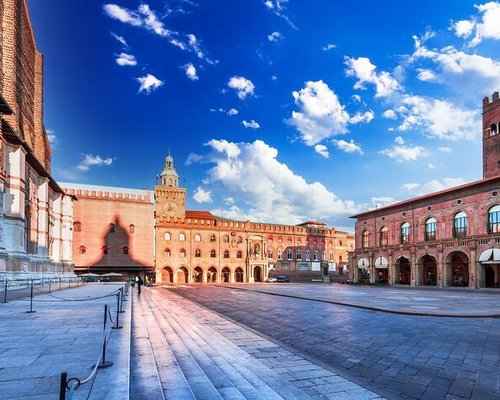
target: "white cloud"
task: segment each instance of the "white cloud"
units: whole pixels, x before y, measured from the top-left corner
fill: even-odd
[[[457,37],[467,38],[471,35],[473,31],[475,26],[475,21],[462,20],[453,24],[451,28],[449,29],[454,30]]]
[[[324,51],[328,51],[333,49],[336,48],[336,45],[332,43],[328,43],[328,44],[322,47],[321,49]]]
[[[205,190],[200,186],[198,186],[198,187],[193,195],[193,198],[196,202],[201,203],[211,203],[212,201],[211,195],[211,191],[207,191]]]
[[[325,145],[321,144],[318,144],[314,146],[314,150],[319,154],[325,158],[329,158],[329,154],[328,149]]]
[[[116,34],[112,32],[111,35],[119,42],[123,45],[123,46],[128,47],[127,41],[126,41],[124,37]]]
[[[48,141],[51,146],[51,147],[55,148],[56,146],[59,142],[59,140],[55,134],[52,130],[48,129],[46,132]]]
[[[482,42],[485,39],[489,39],[500,40],[500,2],[492,1],[481,5],[474,5],[478,10],[478,16],[474,17],[470,20],[462,20],[455,23],[449,28],[455,32],[456,36],[466,39],[470,37],[474,33],[474,37],[467,43],[471,46],[475,46]]]
[[[283,36],[280,32],[276,31],[268,35],[267,37],[270,42],[276,42],[283,38]]]
[[[387,109],[383,114],[383,117],[387,119],[393,119],[391,120],[397,119],[397,117],[395,111],[391,109]]]
[[[422,185],[419,183],[405,183],[407,184],[403,184],[402,188],[407,191],[412,191],[416,189]]]
[[[213,150],[206,156],[213,167],[208,170],[208,174],[211,184],[218,184],[223,186],[226,193],[238,201],[232,210],[247,215],[251,215],[256,221],[269,221],[281,223],[296,223],[310,219],[321,219],[352,214],[358,212],[358,207],[351,201],[345,201],[340,199],[318,182],[309,183],[301,176],[295,174],[289,167],[278,160],[278,151],[261,140],[257,140],[252,143],[231,143],[224,140],[217,140],[213,139],[207,145]]]
[[[260,124],[254,120],[253,119],[250,121],[243,120],[242,123],[245,128],[258,129],[260,128]]]
[[[274,80],[278,80],[278,77],[276,75],[272,75],[271,78],[271,80],[276,81]]]
[[[458,186],[464,184],[465,180],[461,178],[445,178],[441,180],[435,179],[430,181],[423,184],[417,183],[408,183],[403,185],[403,189],[409,192],[414,195],[422,195],[439,191]]]
[[[78,164],[76,168],[80,171],[85,172],[89,170],[91,166],[108,166],[112,164],[113,160],[112,158],[102,158],[101,156],[97,155],[96,156],[88,154],[82,154],[83,160]]]
[[[185,162],[185,165],[189,166],[195,163],[197,163],[203,160],[203,156],[195,153],[190,153],[187,158]]]
[[[376,66],[371,63],[369,59],[365,57],[353,58],[346,57],[345,63],[347,67],[346,71],[346,75],[356,77],[357,81],[354,86],[355,89],[364,89],[366,83],[374,84],[376,92],[375,97],[390,97],[393,93],[402,89],[400,85],[394,77],[389,73],[385,71],[379,72],[376,71]]]
[[[355,143],[351,138],[350,142],[349,142],[342,140],[333,140],[333,143],[341,150],[347,153],[355,153],[364,154],[360,146]]]
[[[155,12],[150,8],[148,4],[143,3],[138,6],[137,11],[124,8],[114,4],[106,4],[102,7],[109,17],[116,19],[123,23],[129,24],[138,27],[142,27],[163,37],[170,36],[171,33],[157,17]]]
[[[357,94],[353,94],[351,97],[354,102],[359,103],[362,101],[361,96]]]
[[[444,153],[451,153],[452,149],[449,147],[439,147],[438,150]]]
[[[428,163],[427,166],[429,169],[435,169],[435,165],[432,163]]]
[[[424,81],[430,81],[435,79],[435,75],[434,74],[431,70],[425,69],[419,69],[418,71],[419,73],[417,77],[419,80]]]
[[[150,30],[161,36],[169,36],[170,32],[158,18],[153,10],[150,9],[149,5],[142,3],[139,7],[139,11],[142,15],[145,26]]]
[[[118,20],[121,22],[130,24],[134,26],[140,26],[144,23],[141,18],[137,12],[126,9],[119,6],[115,4],[106,4],[102,6],[104,10],[108,15],[110,17]]]
[[[399,136],[395,138],[395,144],[389,149],[384,149],[378,153],[386,155],[390,158],[393,158],[400,162],[409,161],[414,161],[419,158],[428,157],[429,155],[427,150],[420,146],[416,146],[412,147],[404,145],[404,140]]]
[[[152,91],[157,89],[164,84],[163,83],[163,82],[151,74],[147,74],[147,75],[137,78],[140,84],[139,92],[143,92],[144,91],[149,94]]]
[[[123,52],[118,55],[117,54],[116,63],[121,66],[133,66],[137,65],[137,61],[134,55],[128,54]]]
[[[238,113],[239,113],[237,109],[233,108],[231,108],[231,109],[227,111],[227,115],[231,116],[238,115]]]
[[[357,113],[353,116],[351,117],[349,121],[351,124],[366,123],[370,122],[374,117],[374,112],[370,110],[363,113]]]
[[[286,9],[285,5],[290,0],[265,0],[263,2],[267,9],[269,10],[279,17],[285,20],[292,28],[297,29],[299,29],[297,27],[292,21],[285,13]]]
[[[199,79],[197,75],[197,71],[195,67],[192,63],[188,63],[183,66],[184,70],[186,75],[190,80],[195,81]]]
[[[236,90],[238,97],[243,100],[249,95],[254,96],[254,92],[255,88],[254,84],[248,79],[244,77],[240,76],[232,76],[228,82],[228,87]]]
[[[378,197],[373,197],[371,198],[371,202],[374,207],[382,207],[391,204],[395,202],[395,199],[389,196],[382,196]]]

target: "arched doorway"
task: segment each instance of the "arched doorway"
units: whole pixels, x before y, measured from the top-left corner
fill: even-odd
[[[490,265],[485,265],[485,287],[487,287],[491,288],[495,287],[495,273],[494,268]]]
[[[422,259],[421,263],[422,265],[422,271],[423,275],[422,284],[428,286],[437,286],[437,264],[435,259],[429,255],[425,255]]]
[[[173,283],[173,270],[169,267],[164,267],[162,271],[162,283]]]
[[[177,283],[188,283],[188,271],[186,267],[180,267],[177,272]]]
[[[224,267],[222,271],[222,282],[229,283],[230,281],[230,269],[228,267]]]
[[[239,267],[237,267],[235,273],[235,281],[238,282],[243,282],[244,280],[244,276],[243,269]]]
[[[210,267],[207,272],[207,282],[210,283],[215,283],[217,279],[217,271],[215,267]]]
[[[254,282],[261,282],[262,280],[262,271],[260,266],[255,266],[254,269],[253,273],[254,277]]]
[[[401,257],[397,260],[396,265],[396,269],[395,273],[396,283],[406,285],[410,285],[411,279],[411,269],[410,260],[405,257]]]
[[[468,262],[464,259],[466,255],[455,253],[451,259],[451,286],[459,286],[461,287],[468,286],[469,274],[468,266]]]
[[[203,271],[201,267],[195,267],[193,273],[193,280],[195,283],[199,283],[203,282]]]

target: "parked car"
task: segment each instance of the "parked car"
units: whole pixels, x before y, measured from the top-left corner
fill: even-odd
[[[268,278],[267,278],[266,282],[276,282],[277,280],[277,278],[275,277],[270,277]]]
[[[285,275],[281,276],[277,276],[276,278],[276,282],[289,282],[289,280],[288,276],[284,276]]]

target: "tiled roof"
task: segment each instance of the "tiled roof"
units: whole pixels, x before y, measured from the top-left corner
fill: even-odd
[[[207,211],[187,210],[186,209],[185,216],[187,218],[207,219],[210,219],[215,220],[216,218],[214,215]]]

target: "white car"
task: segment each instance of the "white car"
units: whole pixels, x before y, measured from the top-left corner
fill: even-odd
[[[270,278],[267,278],[266,282],[277,282],[277,278],[273,277],[268,277]]]

